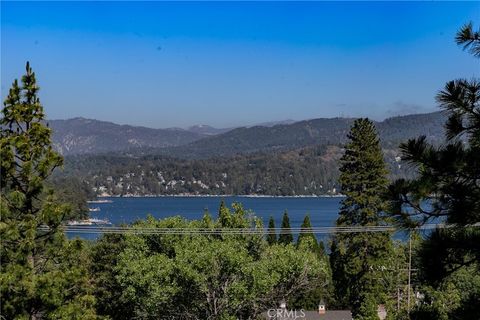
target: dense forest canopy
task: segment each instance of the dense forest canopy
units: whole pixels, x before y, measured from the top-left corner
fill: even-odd
[[[308,195],[335,195],[341,193],[337,182],[338,176],[338,161],[344,151],[340,145],[319,145],[281,152],[267,152],[231,157],[221,157],[193,160],[178,159],[162,156],[147,156],[135,157],[104,155],[92,156],[71,156],[66,158],[65,171],[57,173],[57,178],[80,177],[90,190],[97,195],[128,196],[184,194],[226,195],[230,194],[249,195],[253,194],[283,196]],[[392,178],[412,177],[412,171],[408,166],[404,166],[399,162],[398,151],[385,149],[383,154],[389,166]]]

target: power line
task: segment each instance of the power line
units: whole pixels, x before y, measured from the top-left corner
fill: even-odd
[[[157,235],[264,235],[290,232],[294,234],[304,234],[308,233],[319,234],[351,233],[374,232],[385,232],[408,231],[410,230],[389,225],[381,226],[348,226],[320,227],[304,228],[300,227],[290,228],[274,228],[270,229],[264,228],[170,228],[161,228],[134,226],[114,226],[110,227],[100,226],[67,226],[59,227],[66,233],[89,234],[134,234]],[[414,229],[416,230],[429,230],[437,228],[449,228],[453,225],[437,224],[427,224]],[[41,226],[38,231],[46,231],[51,230],[46,226]],[[479,227],[480,223],[478,223],[467,227]]]
[[[157,228],[135,227],[112,227],[90,226],[66,226],[61,228],[66,232],[91,233],[130,233],[153,234],[233,234],[237,235],[250,234],[272,234],[276,233],[289,232],[297,234],[310,233],[314,233],[321,234],[329,233],[364,232],[386,232],[395,230],[389,226],[352,227],[333,227],[307,228],[277,228],[273,229],[255,228],[223,228],[219,229],[199,228]],[[45,231],[49,229],[43,226],[40,230]]]

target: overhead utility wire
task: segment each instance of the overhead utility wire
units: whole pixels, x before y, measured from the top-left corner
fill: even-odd
[[[402,231],[408,231],[408,229],[404,229],[393,226],[349,226],[321,227],[303,228],[299,227],[291,228],[275,228],[271,229],[259,228],[191,228],[160,228],[127,226],[125,227],[85,226],[62,226],[63,231],[67,233],[92,234],[104,234],[108,233],[121,234],[128,234],[165,235],[188,235],[192,234],[213,235],[262,235],[275,234],[285,232],[290,232],[296,234],[303,234],[308,233],[319,234],[342,233],[381,232]],[[451,225],[439,224],[428,224],[415,228],[417,230],[426,230],[438,228],[448,228],[452,227]],[[47,231],[50,229],[46,226],[41,226],[38,231]],[[480,227],[479,223],[466,227]]]

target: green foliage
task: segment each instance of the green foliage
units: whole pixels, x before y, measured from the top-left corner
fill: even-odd
[[[292,233],[290,229],[291,228],[287,210],[285,210],[285,211],[282,218],[281,229],[278,241],[279,244],[287,245],[293,243],[293,237]]]
[[[303,222],[301,226],[301,232],[298,237],[297,242],[297,247],[304,247],[309,250],[317,254],[320,254],[317,240],[314,234],[313,235],[312,227],[310,219],[310,216],[307,214],[305,217]]]
[[[101,313],[115,319],[133,318],[152,319],[167,317],[186,319],[253,319],[269,308],[275,307],[282,298],[294,298],[325,278],[326,264],[318,259],[312,252],[289,245],[268,245],[261,235],[154,235],[128,234],[113,240],[106,236],[93,247],[95,272],[102,278],[97,283],[97,299],[107,306]],[[219,231],[227,229],[248,226],[252,228],[261,227],[256,218],[252,216],[238,204],[234,204],[231,209],[221,204],[219,219],[212,221],[208,214],[200,221],[189,221],[179,217],[172,217],[157,221],[150,216],[146,221],[139,221],[133,225],[140,230],[144,228],[208,228]]]
[[[125,320],[133,319],[133,305],[127,301],[122,300],[122,289],[117,279],[118,271],[114,268],[118,264],[119,254],[126,248],[125,236],[117,234],[105,234],[92,245],[90,252],[90,273],[95,276],[92,277],[94,288],[94,295],[97,301],[96,306],[97,314],[101,316],[114,316],[114,319]]]
[[[418,178],[411,180],[399,180],[390,186],[390,210],[400,223],[407,226],[416,226],[438,218],[444,218],[447,223],[463,226],[480,222],[480,186],[477,181],[480,174],[480,109],[480,82],[476,79],[469,80],[459,79],[447,83],[444,89],[438,93],[437,100],[442,108],[446,110],[449,116],[446,125],[446,143],[440,147],[436,147],[426,142],[425,137],[410,140],[401,145],[404,159],[416,167],[418,171]],[[405,206],[409,207],[414,210],[409,212],[404,210]],[[462,37],[463,28],[457,37]]]
[[[348,136],[350,140],[345,147],[345,152],[341,159],[341,166],[340,170],[341,174],[339,180],[342,192],[346,197],[342,202],[341,207],[340,216],[337,222],[338,226],[363,225],[378,225],[382,220],[380,213],[384,206],[384,200],[379,196],[383,193],[388,182],[386,166],[384,161],[375,127],[371,121],[367,119],[358,119],[354,123]]]
[[[302,233],[300,233],[297,239],[296,247],[301,250],[306,250],[315,254],[318,260],[327,265],[325,276],[321,282],[316,283],[307,290],[293,300],[289,300],[289,304],[293,309],[316,310],[320,301],[326,302],[329,307],[334,304],[332,276],[329,264],[328,257],[325,253],[319,246],[316,238],[312,231],[312,227],[309,215],[307,213],[301,226]]]
[[[455,40],[458,45],[462,45],[464,50],[468,50],[471,54],[477,57],[480,57],[480,30],[474,31],[472,23],[470,22],[462,27],[458,32],[455,38]]]
[[[368,233],[338,233],[333,236],[330,256],[333,274],[334,286],[339,304],[352,308],[352,313],[355,318],[368,319],[376,312],[378,304],[385,304],[391,287],[392,259],[393,248],[389,233],[384,232]],[[346,197],[342,202],[340,211],[336,226],[375,226],[385,224],[385,220],[381,213],[384,208],[384,200],[380,197],[385,191],[388,181],[386,177],[387,172],[376,131],[372,122],[367,119],[358,119],[354,123],[348,136],[349,140],[345,148],[345,153],[341,160],[340,177],[341,188]]]
[[[98,195],[103,194],[129,196],[128,195],[207,194],[225,195],[234,194],[240,195],[253,194],[284,196],[307,195],[329,195],[338,193],[338,163],[343,151],[338,145],[317,145],[300,149],[263,152],[258,152],[253,154],[190,160],[171,158],[163,156],[99,155],[67,157],[63,176],[80,178]],[[384,149],[385,158],[391,171],[390,178],[399,178],[412,177],[412,170],[407,166],[399,165],[396,159],[399,152],[396,145],[390,149]]]
[[[274,216],[270,216],[268,226],[268,230],[267,228],[268,233],[266,239],[267,237],[267,243],[270,245],[276,244],[277,242],[277,237],[275,227],[275,223],[273,217]]]
[[[474,227],[472,228],[459,228],[439,229],[435,230],[422,242],[418,252],[419,256],[422,281],[431,285],[438,284],[451,273],[467,265],[474,264],[480,260],[480,230]]]
[[[231,214],[229,210],[226,206],[224,201],[222,200],[220,204],[218,218],[218,223],[223,227],[229,227],[231,224]]]
[[[480,305],[480,275],[476,272],[477,266],[470,266],[461,268],[446,277],[434,287],[425,284],[419,288],[424,295],[423,299],[419,300],[411,314],[411,318],[414,319],[474,319],[478,317],[478,305]]]
[[[82,241],[67,241],[59,227],[64,219],[70,215],[70,206],[61,204],[51,190],[45,189],[45,181],[56,167],[62,164],[62,157],[52,150],[50,138],[51,130],[43,124],[44,117],[43,108],[37,96],[39,88],[36,83],[35,75],[27,62],[26,73],[22,78],[22,86],[15,80],[4,103],[0,123],[1,195],[0,236],[2,240],[1,257],[0,293],[2,297],[1,314],[7,318],[21,318],[70,319],[74,318],[91,319],[96,316],[93,310],[94,300],[85,265],[88,260]]]
[[[383,278],[382,281],[387,286],[391,286],[389,291],[391,300],[385,300],[385,307],[387,311],[387,319],[404,320],[409,320],[409,310],[418,302],[416,295],[416,289],[419,284],[418,272],[420,263],[418,251],[423,240],[418,232],[410,232],[412,259],[411,270],[411,287],[408,286],[409,262],[410,242],[397,240],[393,241],[393,250],[389,266],[390,269],[382,273]],[[410,290],[410,309],[407,296]]]
[[[71,208],[70,215],[65,219],[77,220],[86,219],[89,215],[89,209],[87,203],[88,200],[95,198],[95,195],[91,189],[87,184],[76,177],[57,176],[47,181],[47,186],[55,190],[57,196],[62,203],[68,203]]]
[[[215,130],[217,134],[204,136],[199,132],[183,130],[155,129],[116,124],[92,119],[75,118],[66,120],[49,120],[49,125],[54,131],[53,142],[61,153],[66,156],[84,154],[108,154],[117,153],[129,156],[138,156],[147,154],[156,155],[162,155],[179,159],[201,159],[231,157],[261,152],[268,153],[292,150],[319,145],[337,145],[344,144],[346,140],[346,134],[354,119],[349,118],[314,119],[282,125],[277,125],[268,127],[258,126],[228,130],[223,129]],[[400,142],[427,132],[433,142],[440,142],[443,132],[444,115],[439,112],[424,114],[416,114],[392,117],[376,123],[383,145],[386,149],[397,148]]]
[[[399,224],[408,227],[415,227],[431,221],[436,222],[441,221],[451,226],[447,229],[433,231],[421,245],[419,249],[419,261],[421,288],[426,297],[413,313],[412,319],[467,319],[476,317],[471,310],[473,304],[478,306],[480,286],[478,279],[466,279],[464,272],[478,273],[480,262],[480,230],[472,225],[480,222],[480,185],[478,181],[480,174],[480,82],[476,79],[457,79],[446,83],[445,88],[438,93],[436,98],[441,108],[445,110],[448,117],[445,125],[446,131],[446,142],[440,146],[435,146],[427,142],[424,136],[410,140],[401,145],[402,157],[417,169],[417,178],[410,180],[399,179],[390,185],[388,195],[390,202],[389,211]],[[457,34],[455,41],[474,56],[479,57],[479,33],[474,31],[471,23],[461,28]]]
[[[336,162],[339,156],[339,148],[334,146],[330,147],[319,146],[284,152],[260,153],[249,155],[240,155],[227,158],[218,158],[199,160],[186,160],[169,158],[164,156],[151,156],[135,157],[116,155],[106,155],[67,157],[64,175],[80,177],[95,189],[96,194],[108,193],[113,195],[178,194],[186,193],[193,194],[239,194],[299,195],[330,194],[335,186],[337,173]]]
[[[319,255],[324,256],[326,253],[325,249],[325,245],[323,241],[319,241],[318,243],[318,247]]]

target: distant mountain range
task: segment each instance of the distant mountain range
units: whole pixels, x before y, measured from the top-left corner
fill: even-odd
[[[235,128],[225,128],[221,129],[212,127],[213,126],[205,125],[196,125],[188,128],[187,130],[190,132],[196,133],[202,135],[215,135],[225,133]]]
[[[238,154],[248,154],[258,152],[266,152],[276,150],[290,150],[315,145],[339,145],[345,143],[350,127],[354,120],[353,118],[335,118],[327,119],[323,118],[296,122],[289,124],[281,124],[268,127],[264,126],[244,127],[231,130],[225,133],[200,139],[188,144],[172,147],[167,147],[153,152],[179,158],[188,158],[193,159],[215,157],[221,156],[226,157]],[[380,122],[375,123],[384,148],[393,149],[397,148],[400,143],[410,138],[426,135],[431,142],[438,143],[444,139],[444,124],[447,117],[441,112],[431,113],[392,117]]]
[[[251,127],[219,129],[204,125],[194,126],[187,129],[172,128],[166,129],[155,129],[143,127],[116,124],[109,122],[80,118],[65,120],[48,120],[49,125],[53,130],[53,142],[58,151],[65,155],[94,154],[117,152],[134,152],[161,154],[181,158],[204,158],[220,156],[229,156],[274,150],[288,150],[313,145],[335,145],[344,143],[350,126],[354,119],[350,118],[322,118],[295,122],[291,120],[267,123]],[[443,125],[446,119],[442,112],[393,117],[376,123],[384,147],[394,148],[403,140],[425,134],[432,142],[440,142],[443,138]]]
[[[186,129],[154,129],[121,125],[100,121],[78,118],[48,122],[54,131],[54,145],[66,155],[65,170],[57,172],[57,177],[73,177],[82,181],[91,192],[98,195],[115,195],[130,196],[185,194],[244,194],[287,195],[338,194],[339,186],[337,182],[339,162],[349,129],[355,119],[349,118],[315,119],[281,124],[269,124],[231,129],[218,129],[207,126],[197,126]],[[432,142],[439,144],[444,140],[444,124],[447,117],[442,112],[394,117],[375,123],[381,139],[384,154],[390,173],[390,178],[412,177],[411,167],[402,165],[398,148],[399,143],[424,134]]]
[[[207,125],[196,125],[188,128],[187,127],[187,131],[200,134],[203,135],[216,135],[224,133],[232,130],[237,128],[239,127],[221,128],[217,128]],[[285,124],[291,124],[297,121],[289,119],[288,120],[278,121],[265,122],[261,123],[251,126],[246,126],[246,128],[256,126],[271,127],[276,125]]]
[[[75,118],[66,120],[49,120],[48,123],[53,130],[53,142],[56,149],[64,155],[83,154],[93,154],[123,151],[142,148],[161,148],[182,145],[190,143],[208,136],[208,135],[197,132],[177,128],[161,129],[155,129],[137,126],[123,125],[97,120],[81,118]]]

